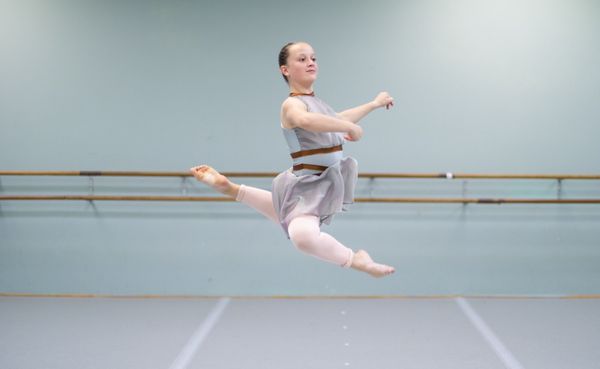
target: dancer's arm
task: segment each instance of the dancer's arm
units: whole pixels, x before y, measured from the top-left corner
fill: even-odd
[[[337,113],[338,118],[356,123],[357,123],[365,116],[374,110],[378,108],[386,106],[389,110],[389,106],[393,106],[393,98],[386,92],[380,92],[374,100],[368,103]]]
[[[281,115],[283,124],[285,128],[293,128],[297,127],[314,132],[338,132],[345,133],[355,141],[359,140],[362,136],[362,128],[349,121],[318,113],[308,112],[304,103],[297,99],[290,98],[283,103]]]

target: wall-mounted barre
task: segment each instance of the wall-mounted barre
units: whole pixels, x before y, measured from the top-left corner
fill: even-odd
[[[396,198],[355,198],[354,202],[391,203],[451,203],[474,204],[600,204],[600,199],[534,199],[504,198]],[[97,201],[185,201],[208,202],[233,202],[233,198],[223,197],[179,196],[124,196],[102,195],[0,195],[0,201],[5,200],[74,200]]]
[[[403,178],[444,179],[533,179],[556,180],[600,180],[600,175],[576,174],[479,174],[443,173],[368,173],[359,173],[359,177],[364,178]],[[136,171],[15,171],[0,171],[0,176],[92,176],[111,176],[134,177],[192,177],[191,173],[187,172]],[[222,172],[225,176],[232,177],[252,177],[261,178],[274,177],[279,173],[273,172]]]
[[[600,175],[568,174],[458,174],[448,172],[447,173],[359,173],[360,178],[385,178],[440,179],[518,179],[541,180],[555,180],[559,181],[566,180],[600,180]],[[600,204],[600,199],[583,199],[511,198],[370,198],[355,198],[355,202],[390,203],[450,203],[473,204]],[[37,201],[52,200],[97,201],[179,201],[208,202],[227,202],[235,200],[226,197],[208,196],[135,196],[99,195],[0,195],[0,201],[7,200],[24,200]],[[90,178],[100,176],[109,177],[192,177],[190,172],[130,171],[0,171],[0,176],[86,176]],[[241,177],[270,178],[274,177],[279,173],[273,172],[221,172],[227,177]]]

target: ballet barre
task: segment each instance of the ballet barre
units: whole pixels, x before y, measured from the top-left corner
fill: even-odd
[[[544,199],[498,198],[355,198],[354,202],[387,203],[451,203],[474,204],[600,204],[600,199]],[[125,196],[103,195],[0,195],[0,201],[7,200],[29,200],[33,201],[48,200],[73,200],[96,201],[175,201],[184,202],[188,201],[203,202],[232,202],[236,200],[228,197],[206,196]]]
[[[403,178],[412,179],[521,179],[562,180],[600,180],[600,175],[578,174],[468,174],[447,172],[445,173],[370,173],[366,172],[358,174],[359,178],[382,178],[399,179]],[[107,177],[111,176],[118,177],[193,177],[190,172],[141,171],[23,171],[13,170],[11,171],[0,171],[0,176],[82,176],[95,177],[100,176]],[[221,172],[224,176],[242,178],[240,177],[265,178],[274,177],[280,173],[276,172]]]
[[[394,197],[358,197],[353,200],[358,203],[435,203],[458,204],[600,204],[600,198],[576,198],[572,199],[552,198],[468,198]],[[560,183],[564,180],[600,180],[600,175],[580,174],[464,174],[447,172],[443,173],[368,173],[358,173],[359,178],[408,179],[442,179],[453,180],[464,179],[487,180],[492,179],[507,180],[556,180]],[[234,202],[233,198],[214,196],[160,196],[138,195],[0,195],[0,201],[44,201],[48,200],[77,201],[160,201],[183,202]],[[88,176],[93,182],[93,177],[178,177],[184,178],[193,176],[190,172],[142,171],[0,171],[0,176]],[[274,172],[222,172],[226,177],[265,178],[272,178],[280,173]]]

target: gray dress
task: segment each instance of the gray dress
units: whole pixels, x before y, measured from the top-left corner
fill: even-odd
[[[314,215],[320,218],[320,224],[329,224],[336,213],[348,210],[346,205],[353,203],[354,191],[357,179],[357,161],[350,157],[343,157],[342,151],[328,153],[314,154],[293,159],[293,164],[307,164],[328,167],[323,172],[310,169],[293,170],[293,167],[279,174],[272,182],[272,190],[273,204],[281,225],[288,238],[288,226],[293,219],[300,215]],[[306,150],[332,147],[343,144],[345,140],[342,133],[332,132],[311,132],[301,128],[287,129],[282,127],[283,133],[291,153]],[[336,115],[335,111],[328,105],[317,97],[311,96],[294,96],[304,102],[310,112],[314,112],[332,116]]]

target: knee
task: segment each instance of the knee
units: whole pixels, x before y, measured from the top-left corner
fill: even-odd
[[[318,236],[318,230],[316,233],[314,230],[301,227],[297,227],[292,223],[288,229],[288,232],[291,240],[295,247],[302,251],[306,252],[310,252],[310,250],[314,249]]]

